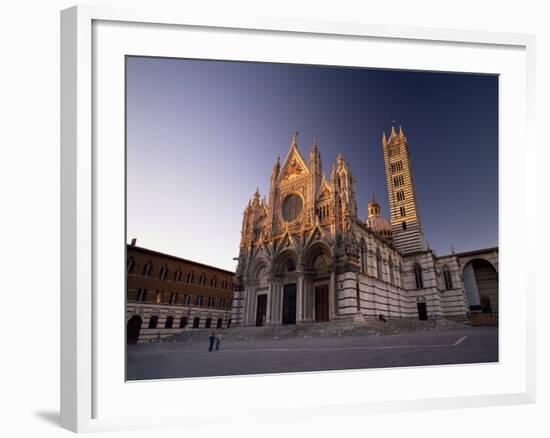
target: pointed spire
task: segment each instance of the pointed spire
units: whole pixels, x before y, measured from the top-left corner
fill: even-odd
[[[386,135],[384,130],[382,136],[382,142],[384,146],[387,142],[387,140]]]
[[[396,135],[395,127],[392,123],[391,133],[390,135],[390,139],[394,138]]]
[[[374,191],[372,194],[371,202],[375,203],[376,202],[375,197]]]
[[[399,129],[399,136],[400,138],[404,138],[405,136],[404,137],[404,132],[402,127],[400,124]]]
[[[292,133],[292,137],[291,146],[297,147],[297,137],[299,133],[299,131],[297,130]]]

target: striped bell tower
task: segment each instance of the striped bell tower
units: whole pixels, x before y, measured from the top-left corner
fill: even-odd
[[[415,190],[407,141],[401,126],[397,134],[393,124],[390,135],[388,139],[383,131],[382,141],[390,209],[390,222],[392,227],[393,241],[395,246],[401,253],[406,254],[418,251],[425,251],[426,247],[416,201]]]

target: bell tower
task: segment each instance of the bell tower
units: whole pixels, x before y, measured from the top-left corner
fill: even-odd
[[[403,254],[426,250],[426,244],[424,238],[416,200],[415,189],[407,141],[401,126],[397,134],[393,125],[388,140],[384,131],[382,141],[390,209],[390,214],[394,246]]]

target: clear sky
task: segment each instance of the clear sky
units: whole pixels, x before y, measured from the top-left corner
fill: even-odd
[[[496,246],[498,242],[498,77],[487,75],[435,73],[281,64],[206,61],[158,58],[128,57],[127,65],[127,239],[136,237],[140,246],[232,270],[237,256],[243,210],[256,188],[267,198],[271,169],[279,153],[284,160],[290,145],[292,131],[299,130],[298,145],[303,157],[307,160],[313,136],[317,135],[324,170],[328,177],[338,152],[343,154],[356,180],[356,195],[361,219],[366,217],[367,204],[374,192],[384,214],[389,219],[388,203],[381,140],[382,130],[390,131],[392,120],[403,126],[409,144],[419,210],[426,240],[438,255],[448,254],[452,245],[457,252]]]

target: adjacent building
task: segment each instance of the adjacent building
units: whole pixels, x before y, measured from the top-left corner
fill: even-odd
[[[155,341],[169,335],[198,328],[217,329],[229,327],[231,323],[231,310],[235,281],[233,272],[166,254],[136,246],[135,238],[127,248],[127,302],[126,306],[127,326],[127,343]]]
[[[231,320],[234,325],[276,325],[353,318],[445,318],[465,320],[484,314],[485,320],[495,321],[498,313],[498,248],[438,256],[426,244],[421,223],[408,144],[403,129],[392,127],[388,138],[384,132],[382,139],[390,213],[390,221],[382,216],[380,206],[373,197],[368,206],[368,215],[366,219],[359,218],[355,190],[356,180],[343,156],[339,154],[328,179],[322,169],[321,156],[316,138],[311,146],[308,159],[304,159],[298,148],[297,133],[293,134],[289,150],[282,166],[278,158],[272,169],[268,197],[261,198],[257,189],[244,210],[232,313]]]

